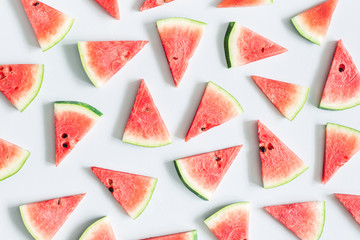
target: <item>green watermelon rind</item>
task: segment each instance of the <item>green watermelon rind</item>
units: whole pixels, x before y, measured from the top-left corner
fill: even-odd
[[[0,181],[2,181],[14,175],[20,171],[29,157],[31,153],[27,150],[23,149],[24,153],[26,153],[24,157],[23,155],[23,158],[18,160],[19,161],[19,165],[15,168],[11,170],[9,174],[4,176],[3,178],[0,178]]]
[[[232,100],[232,101],[237,107],[240,114],[244,112],[244,111],[240,104],[235,97],[234,97],[227,91],[223,88],[211,81],[209,81],[208,84],[210,84],[210,85],[215,87],[216,88],[220,91],[226,96],[230,99]]]
[[[227,64],[228,68],[232,68],[233,67],[232,65],[230,53],[230,37],[236,23],[237,22],[230,22],[227,29],[225,36],[224,44],[225,54]]]
[[[168,22],[175,21],[179,24],[181,23],[185,24],[183,23],[189,23],[194,24],[194,23],[202,26],[204,25],[206,26],[207,24],[203,22],[187,18],[181,17],[174,17],[170,18],[163,19],[156,21],[156,24],[159,29],[159,24]]]
[[[108,220],[108,216],[107,218],[106,216],[98,220],[93,223],[84,231],[79,240],[86,240],[87,234],[95,227],[99,224],[100,224],[104,221]]]
[[[322,42],[322,40],[317,38],[314,36],[309,32],[302,27],[300,21],[296,15],[295,17],[291,18],[291,21],[296,29],[303,37],[316,44],[320,46]]]
[[[299,170],[296,174],[287,179],[284,180],[284,181],[271,185],[266,185],[266,187],[264,183],[264,187],[266,189],[269,189],[281,186],[286,184],[292,181],[302,174],[303,173],[310,167],[306,165],[304,165],[304,167],[300,169]]]
[[[53,103],[56,104],[62,104],[72,106],[79,106],[93,113],[99,117],[100,117],[104,114],[92,106],[88,104],[82,102],[74,101],[57,101]]]
[[[58,38],[48,46],[41,50],[44,52],[48,50],[54,46],[62,40],[63,40],[68,33],[71,29],[75,20],[74,18],[69,17],[67,17],[71,19],[71,21],[68,26],[67,26],[65,31],[64,34],[60,35],[59,38]]]
[[[315,240],[319,240],[323,232],[324,227],[325,223],[325,201],[322,201],[322,219],[321,230],[319,232],[318,237],[317,235]]]
[[[151,188],[149,193],[147,197],[143,202],[143,206],[133,215],[135,216],[131,216],[133,220],[137,219],[142,213],[145,210],[149,203],[152,197],[154,191],[157,184],[158,180],[157,178],[152,178],[153,182],[152,184],[153,186]]]
[[[297,104],[297,108],[294,114],[293,114],[287,117],[288,116],[284,116],[289,120],[292,121],[298,114],[301,111],[305,104],[307,100],[309,92],[309,88],[305,87],[307,88],[304,87],[304,91],[306,88],[306,92],[305,92],[301,95],[302,97],[301,102],[300,100],[298,106]]]
[[[19,207],[20,212],[21,216],[21,217],[26,228],[31,235],[35,240],[41,240],[41,237],[38,237],[38,236],[33,230],[30,226],[26,219],[26,215],[25,210],[26,212],[25,207],[26,209],[27,205],[23,205]]]
[[[125,144],[126,143],[138,146],[151,148],[155,148],[164,146],[168,145],[172,143],[172,142],[171,138],[170,141],[164,142],[160,142],[153,144],[149,145],[151,144],[143,144],[136,141],[127,140],[123,138],[122,140]]]
[[[357,106],[360,105],[360,97],[358,100],[354,101],[355,102],[349,105],[350,104],[346,103],[341,105],[333,106],[329,106],[331,105],[326,106],[326,104],[324,104],[321,102],[320,101],[319,108],[321,109],[335,111],[339,111],[349,109]]]

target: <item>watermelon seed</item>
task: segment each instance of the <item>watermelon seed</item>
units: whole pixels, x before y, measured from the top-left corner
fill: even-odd
[[[216,161],[220,161],[222,159],[220,157],[216,156],[215,159]]]
[[[270,150],[274,149],[273,145],[270,143],[268,145],[268,149]]]
[[[8,68],[9,73],[10,72],[12,72],[12,67],[10,65]]]
[[[63,138],[67,138],[69,136],[65,133],[63,133],[61,137]]]
[[[61,203],[61,198],[59,198],[57,204],[60,205]]]
[[[113,183],[113,180],[112,179],[108,179],[109,186],[110,185],[114,184]]]
[[[343,72],[345,69],[345,65],[343,64],[342,63],[339,67],[339,72]]]
[[[0,74],[0,80],[4,79],[6,77],[5,74],[1,73]]]
[[[66,142],[61,145],[65,148],[69,148],[69,144],[70,143]]]
[[[110,187],[109,190],[112,194],[114,191],[113,187]]]
[[[174,60],[178,60],[178,57],[173,57]]]
[[[39,5],[39,2],[36,2],[32,5],[37,6]]]
[[[202,126],[201,131],[205,131],[206,129],[207,128],[203,127]]]
[[[19,87],[17,85],[14,89],[14,90],[18,90]]]
[[[261,49],[262,54],[263,52],[264,54],[265,49],[263,46]]]
[[[260,151],[264,153],[266,149],[264,148],[266,147],[262,146],[258,149],[260,149]]]

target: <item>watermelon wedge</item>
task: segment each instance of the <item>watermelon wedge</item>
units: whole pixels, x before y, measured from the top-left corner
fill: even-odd
[[[229,148],[201,154],[176,160],[174,161],[175,167],[180,178],[186,187],[194,193],[201,198],[205,200],[209,200],[214,193],[234,160],[242,147],[242,145]]]
[[[249,209],[250,203],[246,202],[241,202],[239,203],[235,203],[227,206],[218,211],[204,221],[208,227],[214,234],[219,240],[246,240],[250,238],[248,238],[249,218]]]
[[[0,181],[1,181],[17,173],[22,167],[24,165],[30,154],[30,152],[20,147],[13,144],[2,139],[0,139]]]
[[[265,5],[274,3],[273,2],[273,0],[222,0],[222,2],[216,7],[218,8],[222,8],[239,7],[251,7]]]
[[[194,230],[192,231],[191,231],[179,233],[168,235],[156,237],[148,238],[142,240],[197,240],[197,232],[198,231]]]
[[[86,194],[81,194],[79,195],[69,196],[38,202],[20,206],[20,210],[22,219],[26,227],[29,232],[35,239],[40,240],[51,240],[72,213],[83,198]]]
[[[331,123],[327,123],[326,127],[325,140],[325,151],[323,171],[322,183],[326,184],[342,166],[352,158],[360,149],[360,131],[351,128],[336,124]]]
[[[145,0],[139,11],[141,12],[142,11],[157,7],[166,4],[164,3],[168,3],[173,1],[175,0]]]
[[[354,218],[359,225],[360,223],[360,195],[341,194],[335,194],[335,195],[338,199],[345,207],[350,213]]]
[[[214,83],[210,81],[207,86],[204,92],[200,103],[191,125],[185,138],[185,142],[196,136],[212,128],[220,125],[240,115],[243,111],[239,103],[232,95],[222,88]]]
[[[149,42],[147,41],[78,41],[78,47],[82,64],[89,78],[96,87],[101,87],[108,81],[129,61]]]
[[[12,65],[0,65],[0,90],[9,101],[20,111],[24,111],[26,107],[30,104],[37,95],[41,87],[43,79],[44,69],[44,64],[14,64]]]
[[[305,38],[321,46],[321,44],[325,37],[328,31],[331,21],[333,13],[337,5],[338,0],[329,0],[322,3],[292,18],[291,20],[298,32]]]
[[[116,240],[115,236],[108,217],[103,217],[95,222],[87,228],[80,238],[79,240]]]
[[[294,84],[278,81],[257,76],[252,76],[252,78],[257,85],[266,96],[273,104],[288,120],[292,121],[300,111],[303,107],[307,99],[309,88]]]
[[[124,132],[123,139],[124,142],[136,145],[147,147],[158,147],[166,145],[172,143],[171,137],[161,116],[155,104],[148,88],[144,80],[141,80],[140,86],[128,121]]]
[[[72,150],[75,146],[87,133],[99,119],[103,114],[93,107],[85,103],[72,101],[59,101],[54,104],[55,132],[56,160],[56,166],[58,166],[63,160]]]
[[[123,172],[105,169],[96,167],[92,167],[91,169],[101,182],[106,186],[113,196],[120,204],[127,213],[131,218],[136,219],[145,209],[149,202],[151,198],[157,182],[156,178]]]
[[[266,189],[280,186],[285,184],[293,180],[301,174],[309,167],[293,152],[273,133],[263,124],[258,120],[258,128],[259,148],[261,163],[263,184]]]
[[[174,18],[170,18],[156,21],[157,27],[168,62],[175,85],[178,86],[184,75],[189,63],[190,59],[192,58],[204,32],[206,27],[205,23],[185,18],[176,17]]]
[[[73,24],[74,19],[59,11],[37,0],[21,0],[22,4],[29,19],[38,41],[43,52],[44,51],[48,50],[62,40],[67,34],[70,30]]]
[[[95,0],[98,4],[106,10],[109,14],[115,18],[115,19],[120,20],[120,16],[118,4],[118,0]]]
[[[323,229],[325,221],[325,204],[324,200],[319,202],[307,202],[273,206],[264,207],[265,210],[284,225],[302,240],[316,240],[320,239]]]
[[[258,34],[247,28],[235,22],[230,22],[227,29],[224,42],[225,54],[226,59],[228,68],[230,68],[243,65],[263,59],[267,58],[284,53],[287,49]]]
[[[354,61],[345,47],[342,40],[339,40],[336,49],[326,83],[323,92],[320,104],[320,108],[332,110],[341,110],[349,108],[356,106],[360,104],[360,75],[358,70],[355,65]]]

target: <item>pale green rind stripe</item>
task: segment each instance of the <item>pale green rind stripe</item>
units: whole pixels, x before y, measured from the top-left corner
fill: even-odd
[[[64,33],[65,34],[60,35],[58,39],[57,39],[53,42],[48,45],[50,46],[47,46],[41,50],[44,52],[48,50],[54,46],[62,40],[68,33],[72,27],[75,19],[73,18],[71,18],[71,21],[69,25],[64,29],[66,29]]]
[[[69,105],[71,108],[71,105],[78,106],[79,106],[90,111],[100,117],[103,115],[100,111],[88,104],[82,102],[74,101],[57,101],[53,104],[57,105],[55,104],[60,104]]]
[[[303,168],[300,168],[295,174],[288,178],[276,183],[265,185],[265,182],[264,184],[264,188],[267,189],[278,187],[288,183],[294,180],[295,179],[309,168],[308,166],[304,164]]]
[[[210,226],[210,222],[214,220],[218,217],[219,214],[223,213],[223,212],[231,209],[238,206],[244,205],[244,207],[247,207],[251,204],[248,202],[240,202],[238,203],[234,203],[226,206],[222,208],[216,212],[206,219],[205,218],[204,222],[209,228]]]
[[[94,78],[93,75],[90,71],[90,69],[87,64],[86,55],[85,51],[86,51],[86,43],[85,41],[80,41],[76,44],[78,44],[78,48],[81,61],[83,68],[90,80],[93,84],[94,86],[98,88],[102,86],[105,83],[103,83]]]
[[[214,87],[221,91],[225,96],[229,96],[228,97],[234,104],[238,110],[239,112],[239,114],[244,112],[240,104],[231,94],[221,87],[214,83],[210,81],[208,83],[209,85]]]
[[[288,120],[292,121],[302,109],[304,106],[307,100],[309,91],[309,88],[306,88],[306,90],[302,95],[302,99],[300,100],[299,101],[300,104],[297,105],[297,108],[294,113],[287,116],[286,117]]]
[[[292,22],[296,29],[303,37],[320,46],[322,42],[322,39],[318,39],[316,36],[311,35],[311,33],[306,31],[301,25],[299,21],[297,16],[292,18],[291,17],[291,22]]]
[[[38,234],[33,231],[33,227],[31,226],[30,226],[27,216],[28,214],[26,212],[26,208],[27,206],[25,205],[23,205],[19,207],[20,213],[24,224],[26,228],[31,235],[35,240],[41,240],[41,237],[36,235]]]
[[[89,232],[98,225],[105,221],[108,221],[108,216],[107,218],[106,216],[96,221],[89,226],[84,232],[81,236],[79,240],[85,240]]]
[[[19,164],[19,165],[13,169],[9,170],[9,174],[4,176],[5,177],[0,178],[0,181],[4,180],[16,174],[23,166],[30,155],[30,152],[26,150],[23,150],[25,154],[22,159],[19,159],[15,161],[17,162],[18,160]]]
[[[143,203],[143,206],[141,207],[140,208],[137,212],[131,213],[131,215],[130,215],[132,218],[134,220],[141,215],[141,214],[145,209],[149,203],[152,197],[154,191],[157,184],[158,179],[154,178],[152,178],[153,180],[152,186],[148,195],[146,199]]]

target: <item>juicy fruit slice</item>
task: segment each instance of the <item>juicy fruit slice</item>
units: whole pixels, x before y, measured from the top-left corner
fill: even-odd
[[[1,181],[17,173],[22,167],[28,158],[30,154],[30,152],[20,147],[13,144],[2,139],[0,139],[0,181]]]
[[[331,21],[333,13],[337,5],[338,0],[328,0],[292,18],[291,20],[298,32],[305,38],[321,46],[321,44],[325,37],[328,31]]]
[[[120,18],[120,16],[118,4],[118,0],[95,0],[98,4],[102,6],[108,13],[116,19],[119,20]]]
[[[150,9],[156,7],[163,5],[166,3],[168,3],[173,1],[175,0],[145,0],[139,11],[141,12],[142,11]]]
[[[228,68],[230,68],[243,65],[280,54],[281,54],[287,51],[287,49],[258,34],[247,28],[235,22],[230,22],[228,26],[224,41],[225,53]]]
[[[37,95],[41,87],[43,79],[44,68],[44,64],[15,64],[11,65],[0,65],[0,90],[4,95],[16,108],[22,112],[33,100]]]
[[[260,153],[262,174],[263,184],[266,189],[280,186],[289,182],[293,180],[301,174],[309,167],[293,152],[273,133],[264,125],[258,120],[258,127],[259,149]]]
[[[360,197],[359,195],[341,194],[335,194],[335,195],[338,199],[345,207],[350,213],[354,218],[359,225],[360,223]]]
[[[89,78],[96,87],[101,87],[108,81],[129,61],[149,42],[147,41],[78,41],[78,47],[82,64]]]
[[[273,0],[224,0],[216,7],[220,8],[239,7],[250,7],[264,5],[273,3]]]
[[[59,11],[37,0],[21,0],[26,13],[29,19],[38,41],[43,51],[48,50],[62,40],[67,34],[70,30],[73,24],[74,19]]]
[[[278,81],[257,76],[252,76],[252,78],[260,89],[279,111],[289,120],[293,120],[303,107],[306,101],[309,92],[309,88],[294,84]]]
[[[168,235],[156,237],[148,238],[142,240],[197,240],[197,232],[198,231],[194,230],[192,231],[191,231],[179,233]]]
[[[34,238],[38,240],[51,240],[72,213],[83,198],[85,194],[63,197],[20,206],[21,216],[25,225],[27,229]]]
[[[219,240],[228,240],[232,239],[241,240],[248,240],[249,216],[249,208],[250,204],[247,202],[240,202],[242,203],[237,203],[229,205],[223,208],[205,220],[204,222]]]
[[[72,101],[59,101],[54,103],[55,131],[56,160],[56,166],[58,166],[63,159],[70,153],[75,146],[87,133],[95,124],[99,120],[102,115],[103,114],[93,107],[85,103]]]
[[[325,221],[325,202],[307,202],[282,205],[264,207],[265,210],[284,225],[302,240],[316,240],[320,239],[323,229]]]
[[[116,240],[114,233],[109,220],[108,217],[103,217],[95,222],[87,228],[80,238],[79,240]]]
[[[240,105],[238,101],[229,93],[225,90],[219,86],[212,82],[208,82],[208,83],[203,95],[192,123],[185,138],[185,142],[196,136],[214,127],[218,126],[243,113],[243,110]]]
[[[360,131],[351,128],[336,124],[331,123],[327,123],[326,128],[325,139],[325,151],[323,171],[322,183],[325,184],[332,178],[334,174],[360,150]]]
[[[141,82],[133,107],[124,132],[123,139],[124,142],[136,145],[148,147],[158,147],[166,145],[172,143],[171,137],[161,116],[153,100],[149,90],[146,85],[145,81],[141,79]]]
[[[358,70],[355,65],[354,61],[345,47],[342,40],[338,40],[337,47],[333,59],[324,90],[322,96],[320,104],[320,108],[334,110],[341,110],[349,108],[356,106],[360,104],[360,75]]]
[[[145,209],[149,202],[151,198],[157,182],[156,178],[139,175],[123,172],[105,169],[96,167],[91,168],[94,173],[99,179],[109,190],[113,196],[120,204],[131,218],[136,219]]]
[[[190,60],[194,54],[204,32],[206,27],[205,23],[185,18],[175,17],[177,18],[171,18],[160,20],[156,22],[159,33],[162,43],[173,78],[175,85],[178,86],[183,77],[188,66]]]
[[[225,175],[227,171],[238,154],[242,146],[243,145],[238,146],[197,155],[176,160],[174,162],[177,172],[180,178],[187,188],[201,198],[208,201],[215,191]]]

